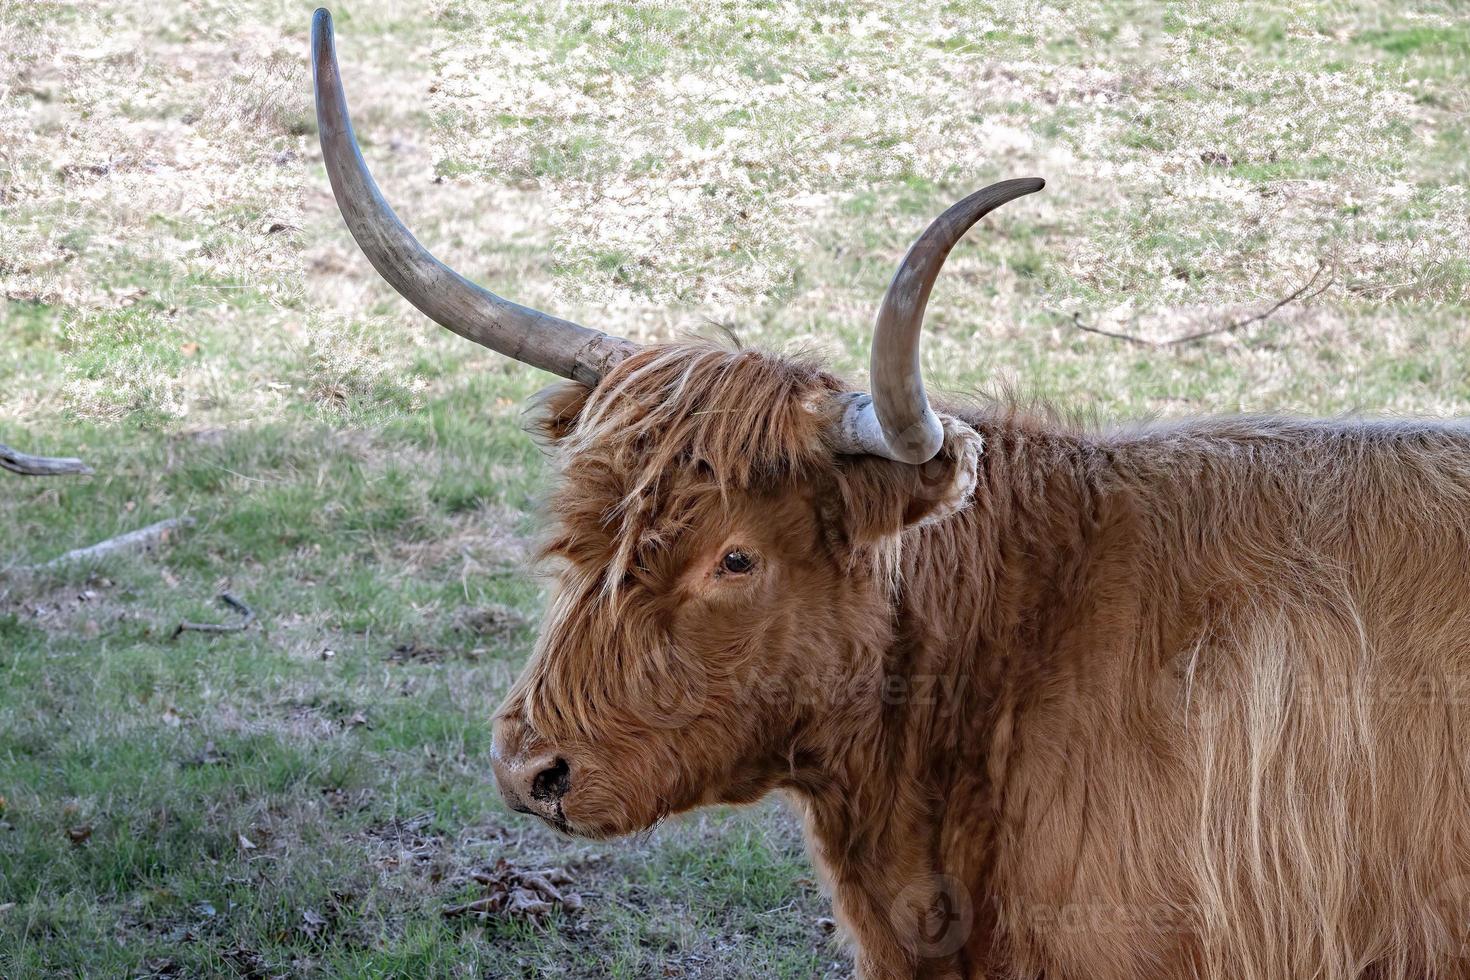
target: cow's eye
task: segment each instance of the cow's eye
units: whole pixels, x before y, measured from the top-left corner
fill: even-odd
[[[734,575],[740,575],[747,574],[755,568],[755,559],[746,552],[738,550],[732,550],[723,557],[720,568],[723,573]]]

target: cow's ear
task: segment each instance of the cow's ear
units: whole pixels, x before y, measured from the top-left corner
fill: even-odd
[[[545,447],[553,446],[568,435],[575,427],[592,389],[578,382],[568,381],[558,383],[541,390],[530,399],[525,415],[526,428],[536,442]]]
[[[874,457],[850,457],[841,461],[837,483],[839,492],[837,520],[843,525],[850,542],[864,546],[912,527],[941,521],[967,506],[974,493],[983,441],[979,433],[959,420],[941,414],[945,437],[940,451],[931,461],[917,466]]]

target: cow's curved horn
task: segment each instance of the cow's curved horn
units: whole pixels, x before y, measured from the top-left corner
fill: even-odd
[[[963,199],[940,215],[912,245],[899,267],[883,299],[875,327],[870,365],[872,394],[849,394],[838,433],[838,450],[849,453],[877,455],[902,462],[920,464],[936,456],[943,442],[943,427],[929,405],[922,378],[920,360],[920,337],[924,312],[931,289],[952,247],[984,215],[1015,198],[1041,190],[1046,185],[1042,178],[1021,178],[995,183]]]
[[[629,342],[517,304],[475,285],[436,259],[415,239],[386,202],[365,165],[351,125],[336,58],[331,14],[319,8],[313,15],[311,45],[317,119],[324,160],[338,206],[355,240],[379,273],[410,302],[430,318],[459,335],[529,365],[590,385],[638,346]]]

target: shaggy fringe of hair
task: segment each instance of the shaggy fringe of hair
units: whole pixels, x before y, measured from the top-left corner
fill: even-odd
[[[708,342],[651,346],[624,360],[587,398],[565,438],[562,457],[580,467],[598,469],[619,482],[616,505],[600,518],[618,545],[607,567],[604,589],[610,599],[635,563],[637,550],[677,528],[659,526],[660,519],[678,521],[671,497],[673,473],[696,474],[705,478],[683,488],[690,497],[714,487],[721,494],[800,479],[833,462],[824,440],[825,419],[815,407],[822,397],[841,390],[840,382],[808,360],[782,358],[751,350],[730,350]]]
[[[706,464],[716,480],[733,487],[749,488],[757,481],[798,477],[829,457],[822,439],[821,421],[808,409],[813,396],[841,391],[839,382],[810,361],[780,358],[752,350],[730,350],[705,342],[652,346],[622,362],[589,397],[566,447],[573,453],[607,453],[639,475],[633,493],[651,485],[672,465]]]

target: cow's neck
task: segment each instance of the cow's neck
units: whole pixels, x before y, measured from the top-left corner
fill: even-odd
[[[806,800],[810,842],[831,883],[838,913],[857,941],[861,978],[912,978],[963,977],[955,949],[937,949],[923,937],[936,926],[922,917],[934,903],[947,871],[939,842],[938,818],[951,788],[935,778],[940,769],[929,746],[919,744],[927,737],[943,741],[942,727],[953,722],[946,702],[955,697],[966,703],[975,696],[954,683],[958,661],[946,664],[936,658],[930,668],[910,673],[887,672],[874,678],[874,689],[885,691],[881,705],[829,720],[831,726],[846,726],[848,735],[835,755],[813,763],[799,794]],[[955,747],[968,756],[974,747]]]
[[[913,533],[904,548],[904,586],[897,600],[894,631],[886,648],[870,651],[858,662],[880,665],[869,686],[883,692],[877,704],[846,704],[820,726],[848,734],[838,743],[822,738],[830,757],[810,759],[810,778],[798,791],[806,801],[811,842],[831,878],[839,910],[859,941],[862,972],[865,977],[960,977],[983,968],[972,961],[992,923],[987,868],[960,865],[956,854],[993,856],[990,839],[1003,784],[1004,749],[1014,718],[1005,705],[1016,703],[1016,686],[1036,682],[1048,626],[1034,612],[1045,607],[1057,586],[1087,562],[1096,507],[1085,459],[1000,429],[986,435],[990,454],[973,507],[947,522]],[[954,947],[940,919],[921,921],[918,909],[927,898],[938,911],[969,917],[955,926],[972,938],[968,954]],[[1040,476],[1042,493],[1032,500],[1017,500],[1008,470],[1021,464]]]

